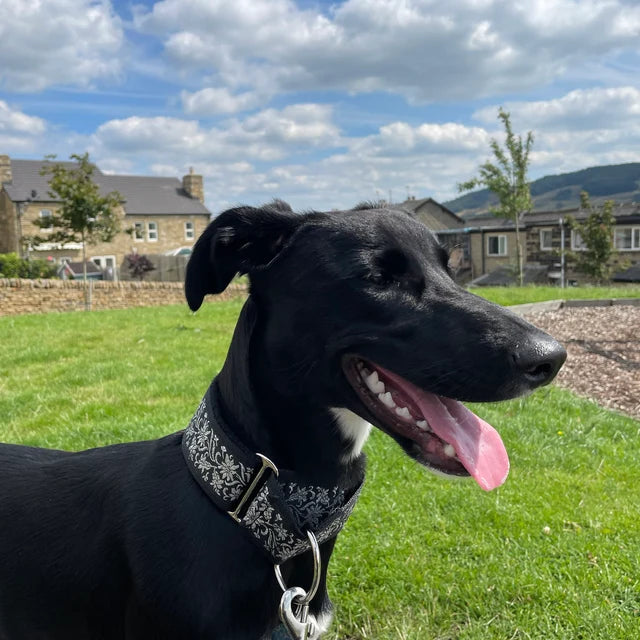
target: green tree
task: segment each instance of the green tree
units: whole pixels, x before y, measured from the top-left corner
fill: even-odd
[[[567,223],[571,229],[579,234],[585,247],[583,251],[570,253],[570,258],[576,265],[577,270],[589,276],[599,283],[610,278],[613,268],[610,260],[617,252],[613,245],[613,236],[615,224],[615,218],[613,214],[614,200],[609,200],[600,207],[596,207],[591,204],[589,194],[585,191],[581,191],[581,209],[589,213],[583,222],[579,222],[572,216],[567,216]]]
[[[35,221],[39,227],[48,229],[46,236],[34,236],[28,240],[37,243],[47,242],[56,243],[82,243],[83,279],[86,287],[87,278],[86,265],[86,245],[111,241],[120,229],[117,209],[123,198],[115,191],[102,195],[99,187],[93,180],[95,166],[91,163],[88,152],[81,155],[72,154],[70,158],[77,164],[71,168],[66,164],[50,162],[54,156],[48,156],[40,174],[49,176],[50,196],[61,204],[50,217]]]
[[[527,178],[530,151],[534,140],[532,132],[528,132],[523,142],[522,136],[513,134],[509,113],[500,108],[497,117],[502,121],[505,131],[505,148],[501,147],[496,139],[491,139],[490,145],[496,162],[487,161],[479,167],[479,176],[458,185],[459,192],[472,190],[481,187],[487,188],[497,196],[500,205],[490,209],[492,214],[513,221],[515,225],[516,241],[516,255],[518,284],[523,285],[523,255],[520,228],[520,216],[530,210],[532,205],[530,189],[530,184]]]

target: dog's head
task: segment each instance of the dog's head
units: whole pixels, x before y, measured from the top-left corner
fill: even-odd
[[[458,401],[493,401],[516,397],[552,380],[567,356],[557,341],[508,311],[460,288],[451,278],[447,253],[428,229],[407,214],[383,208],[297,215],[281,203],[258,209],[245,207],[225,212],[215,219],[197,242],[187,268],[186,295],[190,308],[197,310],[206,294],[222,292],[237,273],[249,274],[252,300],[258,311],[261,338],[256,366],[262,368],[275,393],[296,403],[306,397],[308,404],[347,408],[395,438],[412,457],[435,470],[454,475],[472,474],[485,490],[497,486],[507,477],[508,458],[497,432]]]

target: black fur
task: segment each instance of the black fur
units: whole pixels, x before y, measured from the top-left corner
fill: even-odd
[[[340,429],[329,407],[344,407],[375,422],[345,378],[341,362],[346,354],[358,353],[428,390],[461,400],[492,401],[515,397],[551,380],[563,362],[565,351],[551,338],[509,312],[456,286],[448,273],[446,255],[431,232],[408,216],[383,209],[297,215],[278,202],[260,209],[242,207],[218,215],[198,241],[187,269],[186,294],[190,307],[197,310],[206,294],[222,292],[236,273],[249,273],[252,292],[242,311],[219,382],[223,415],[240,441],[299,474],[301,483],[345,486],[363,457],[348,458],[354,442]],[[280,590],[264,554],[228,516],[216,509],[193,479],[183,461],[179,433],[155,441],[126,444],[73,453],[9,445],[0,446],[0,640],[149,639],[257,640],[267,638],[276,624]],[[288,584],[310,585],[310,559],[304,555],[283,568]],[[324,579],[311,608],[314,613],[329,607]],[[324,572],[333,548],[333,540],[322,547]]]

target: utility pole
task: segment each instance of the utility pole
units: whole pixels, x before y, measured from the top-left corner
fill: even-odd
[[[563,290],[565,287],[565,238],[564,219],[560,216],[559,220],[561,239],[561,245],[560,249],[561,263],[560,265],[561,269],[561,274],[560,285]]]

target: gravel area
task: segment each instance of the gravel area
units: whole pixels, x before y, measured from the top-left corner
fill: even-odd
[[[640,419],[640,306],[612,306],[591,308],[569,308],[556,311],[532,313],[526,315],[527,320],[551,334],[567,348],[568,357],[556,380],[558,385],[590,398],[602,405]]]

